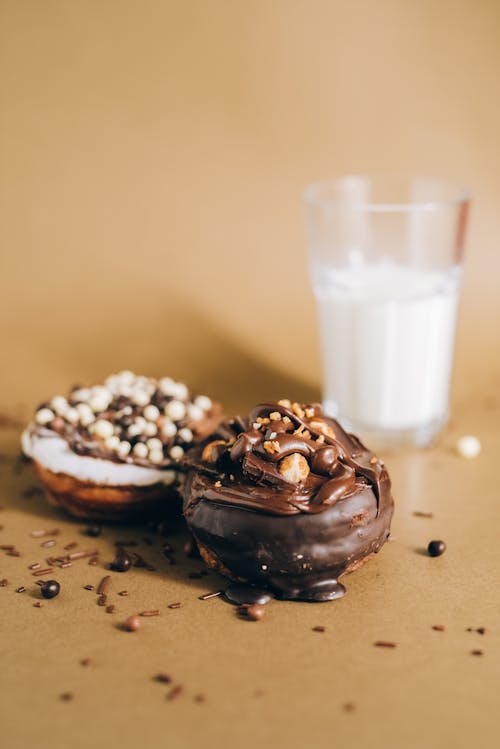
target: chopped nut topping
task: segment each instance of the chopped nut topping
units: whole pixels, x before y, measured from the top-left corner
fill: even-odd
[[[275,412],[271,412],[269,415],[270,420],[273,421],[281,420],[281,414],[277,411],[273,411]]]
[[[278,441],[277,440],[271,441],[268,440],[263,443],[264,450],[269,453],[272,454],[281,452],[280,451],[280,445]]]
[[[324,421],[320,419],[316,419],[309,424],[311,428],[321,432],[323,434],[332,438],[335,438],[335,434],[332,428]]]
[[[305,457],[297,453],[293,453],[282,460],[279,465],[279,471],[284,479],[292,483],[299,483],[305,480],[309,474],[310,470],[309,465]]]
[[[291,419],[287,416],[284,416],[282,420],[284,424],[286,424],[287,425],[292,423]]]
[[[307,418],[311,418],[314,417],[315,413],[315,412],[314,408],[310,407],[306,407],[308,408],[305,408],[305,414]]]
[[[295,402],[292,405],[292,410],[294,414],[300,418],[304,418],[305,413],[304,412],[299,403]]]
[[[219,480],[214,483],[215,488],[216,487],[219,488],[223,485],[222,484],[220,480]]]
[[[278,401],[278,405],[280,405],[286,408],[290,409],[292,405],[290,400],[288,399],[282,399]]]

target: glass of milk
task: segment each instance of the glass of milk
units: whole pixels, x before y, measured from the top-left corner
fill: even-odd
[[[461,279],[469,196],[467,190],[439,180],[360,176],[346,176],[313,184],[305,190],[306,217],[312,282],[317,303],[323,363],[324,409],[349,429],[379,448],[428,445],[447,423],[458,297]]]

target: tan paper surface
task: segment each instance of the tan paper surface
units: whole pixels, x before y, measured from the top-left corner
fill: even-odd
[[[500,356],[499,352],[500,102],[498,95],[500,8],[495,2],[257,2],[5,1],[0,4],[1,207],[0,232],[1,410],[27,418],[37,402],[77,382],[90,383],[122,368],[178,377],[224,401],[229,413],[273,397],[318,398],[320,388],[314,305],[308,281],[300,201],[301,190],[310,180],[349,171],[423,173],[467,182],[475,193],[457,346],[452,424],[438,448],[388,458],[397,506],[393,540],[377,559],[347,579],[348,596],[328,606],[273,602],[261,623],[242,622],[222,600],[199,601],[199,594],[220,587],[221,578],[188,579],[201,565],[178,554],[179,564],[170,567],[160,556],[161,538],[138,549],[159,568],[113,575],[110,596],[117,612],[107,615],[84,585],[98,583],[111,559],[114,540],[143,539],[143,530],[109,530],[95,542],[38,497],[21,496],[33,483],[28,472],[12,473],[19,430],[1,428],[0,544],[16,544],[23,557],[0,556],[1,599],[0,742],[7,749],[159,746],[186,747],[392,747],[494,747],[498,742],[500,510],[498,488]],[[101,566],[89,567],[84,559],[54,575],[62,584],[61,596],[35,609],[36,580],[26,567],[50,554],[29,532],[58,526],[57,550],[71,541],[101,549]],[[450,448],[464,432],[480,436],[484,452],[472,463],[457,458]],[[131,612],[158,608],[162,613],[131,635],[116,628]],[[432,537],[445,538],[449,551],[437,560],[418,553]],[[170,687],[151,680],[161,670],[185,689],[174,701],[165,700]],[[396,641],[394,650],[373,647],[378,639]],[[413,517],[413,510],[433,511],[433,519]],[[465,629],[485,626],[484,636]],[[182,538],[167,540],[181,550]]]

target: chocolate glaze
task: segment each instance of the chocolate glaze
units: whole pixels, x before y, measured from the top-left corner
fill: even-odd
[[[344,587],[337,581],[341,575],[356,568],[381,548],[388,536],[393,510],[389,476],[383,464],[355,437],[346,433],[337,422],[324,416],[319,406],[290,407],[286,404],[267,403],[255,407],[248,420],[228,421],[213,436],[214,440],[225,440],[225,450],[217,449],[215,462],[201,459],[211,451],[194,450],[189,456],[193,470],[188,477],[185,489],[184,514],[205,558],[215,567],[234,579],[274,591],[279,597],[306,600],[330,600],[344,595]],[[310,472],[295,483],[282,475],[283,459],[292,454],[304,456]],[[272,412],[276,417],[266,423]]]
[[[275,596],[267,590],[261,589],[247,584],[239,583],[233,583],[225,589],[224,594],[225,598],[232,603],[237,605],[250,604],[254,604],[265,605]]]

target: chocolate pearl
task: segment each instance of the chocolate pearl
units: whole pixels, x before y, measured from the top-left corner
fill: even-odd
[[[42,583],[40,587],[41,594],[45,599],[49,599],[53,598],[59,594],[60,590],[60,585],[57,581],[53,580],[49,580]]]
[[[86,535],[90,536],[91,537],[97,537],[101,535],[102,531],[102,527],[98,525],[92,525],[87,527],[85,531]]]
[[[134,632],[141,628],[141,624],[140,617],[136,615],[132,615],[126,620],[125,624],[125,628],[127,631]]]
[[[122,572],[128,571],[132,565],[132,559],[129,554],[122,550],[118,552],[115,558],[111,563],[110,567],[113,571]]]
[[[445,552],[446,548],[446,543],[441,540],[433,540],[429,542],[429,543],[427,548],[428,552],[431,557],[437,557],[441,555]]]

